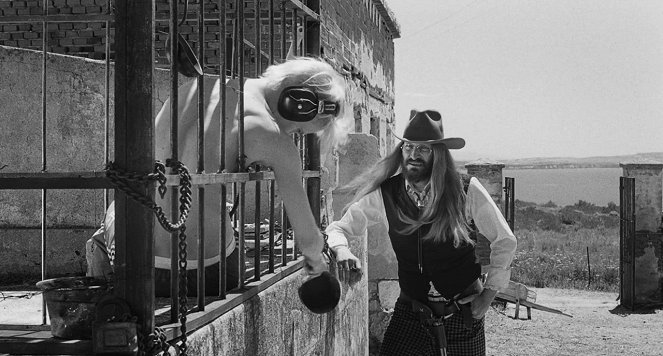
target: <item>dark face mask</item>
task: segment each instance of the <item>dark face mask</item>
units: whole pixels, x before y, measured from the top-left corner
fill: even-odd
[[[305,87],[287,87],[280,95],[277,108],[280,115],[287,120],[299,122],[305,122],[313,120],[319,114],[326,114],[337,115],[339,110],[338,103],[320,100],[314,91]]]

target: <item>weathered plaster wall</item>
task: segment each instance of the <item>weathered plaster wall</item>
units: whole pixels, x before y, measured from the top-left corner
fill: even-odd
[[[636,231],[657,231],[663,226],[661,216],[663,209],[663,163],[655,162],[627,162],[620,164],[623,170],[623,176],[635,178],[635,190],[636,199],[635,203],[636,225]]]
[[[49,53],[46,64],[46,170],[50,172],[100,171],[104,169],[105,114],[105,62]],[[0,46],[0,75],[2,79],[0,89],[0,167],[4,166],[1,173],[26,172],[40,172],[42,168],[42,70],[43,58],[41,52]],[[104,190],[48,190],[46,194],[47,260],[49,275],[63,275],[79,273],[81,269],[75,251],[84,252],[84,243],[100,224],[104,214]],[[14,279],[19,275],[40,275],[41,257],[41,190],[0,190],[0,242],[2,246],[0,262],[0,281]],[[169,73],[158,69],[155,73],[155,113],[168,95]],[[109,115],[111,122],[113,118],[113,68],[111,65],[109,89],[110,100]],[[112,157],[113,126],[109,125],[110,156]]]

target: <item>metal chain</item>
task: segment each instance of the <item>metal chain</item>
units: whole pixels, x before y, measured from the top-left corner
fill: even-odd
[[[186,167],[181,162],[168,159],[165,165],[159,161],[155,162],[154,173],[142,174],[120,170],[113,162],[109,162],[106,168],[106,175],[122,192],[148,209],[153,211],[161,226],[167,231],[172,232],[178,231],[179,247],[178,257],[179,277],[179,291],[181,343],[179,347],[179,355],[187,356],[186,332],[187,296],[187,262],[186,221],[192,204],[191,183],[191,178]],[[158,191],[162,199],[167,190],[166,183],[165,167],[175,168],[180,178],[179,218],[176,223],[172,223],[166,216],[162,208],[158,206],[154,200],[144,194],[138,192],[130,186],[128,182],[138,182],[142,183],[155,180],[159,183]],[[162,352],[167,353],[170,346],[166,341],[166,337],[161,329],[155,327],[155,332],[147,335],[141,344],[143,355],[155,355]]]
[[[138,333],[139,342],[141,355],[156,355],[163,352],[166,355],[171,346],[167,342],[167,338],[163,328],[155,327],[154,331],[143,338],[143,333]]]
[[[179,231],[179,276],[179,314],[181,338],[182,343],[179,347],[180,352],[179,355],[183,356],[187,356],[187,336],[186,332],[187,330],[186,325],[188,308],[187,307],[187,300],[188,290],[187,286],[188,282],[187,269],[187,245],[185,231],[187,227],[183,225]],[[183,208],[180,205],[180,210]]]
[[[148,209],[153,211],[161,226],[169,232],[173,232],[177,231],[185,224],[190,208],[192,199],[191,188],[191,178],[186,167],[181,162],[175,161],[167,160],[165,166],[172,167],[176,169],[180,178],[180,215],[178,221],[175,223],[170,222],[162,208],[158,206],[154,200],[134,190],[127,182],[144,182],[152,180],[156,180],[160,183],[159,190],[160,195],[164,195],[166,187],[165,167],[161,162],[155,162],[155,173],[145,174],[141,175],[131,172],[126,172],[117,168],[113,162],[109,162],[106,171],[107,177],[121,190],[128,196]]]

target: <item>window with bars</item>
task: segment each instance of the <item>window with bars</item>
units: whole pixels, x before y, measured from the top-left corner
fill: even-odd
[[[240,162],[238,171],[230,172],[223,149],[218,155],[219,161],[210,164],[204,156],[207,145],[220,145],[231,140],[239,145],[239,159],[244,151],[242,134],[235,138],[226,137],[222,128],[217,142],[208,142],[202,129],[195,129],[195,164],[188,166],[188,176],[176,167],[166,168],[159,184],[154,179],[155,141],[165,142],[166,156],[178,160],[180,146],[178,108],[181,88],[191,81],[182,76],[170,75],[168,101],[172,113],[168,119],[169,137],[163,138],[154,122],[159,106],[153,107],[154,98],[164,96],[153,91],[156,67],[182,73],[182,62],[167,60],[182,54],[181,46],[169,46],[172,38],[183,39],[200,62],[200,69],[207,79],[195,81],[196,93],[204,93],[217,87],[220,94],[232,91],[222,78],[237,79],[241,93],[245,77],[257,77],[268,65],[283,61],[289,49],[296,55],[318,55],[313,52],[320,47],[318,9],[310,8],[299,1],[257,0],[252,2],[213,0],[189,3],[107,2],[92,14],[57,10],[58,2],[45,2],[39,13],[5,16],[0,21],[4,26],[27,23],[41,30],[41,125],[33,129],[41,134],[34,144],[41,146],[41,170],[0,172],[0,190],[39,200],[42,260],[42,279],[53,276],[46,251],[58,244],[53,238],[49,199],[52,193],[89,191],[96,209],[102,211],[113,202],[115,216],[114,294],[126,300],[138,318],[140,330],[163,329],[163,336],[173,344],[185,340],[186,333],[211,321],[302,266],[283,205],[277,194],[274,172],[259,166],[244,167]],[[103,142],[87,142],[103,149],[103,159],[75,172],[53,164],[60,153],[51,148],[51,105],[58,100],[48,72],[55,52],[63,52],[51,43],[66,28],[83,27],[97,29],[89,46],[98,59],[103,51]],[[182,294],[182,273],[163,274],[153,269],[155,236],[164,233],[152,210],[144,208],[152,198],[164,205],[165,217],[177,222],[182,188],[188,180],[193,207],[198,231],[188,230],[185,237],[173,231],[169,248],[170,256],[185,256],[169,260],[171,272],[180,270],[188,252],[194,252],[196,268],[187,270],[189,278],[195,278],[193,298]],[[0,322],[0,353],[23,354],[57,353],[72,354],[89,353],[93,346],[91,340],[61,340],[50,337],[46,307],[42,304],[41,323],[34,325]],[[294,135],[292,139],[299,149],[304,185],[314,217],[320,217],[320,154],[317,142],[312,135]],[[227,241],[232,241],[237,252],[236,260],[222,258],[210,268],[206,261],[206,234],[218,234],[218,256],[227,256]],[[206,97],[202,94],[190,101],[198,109],[198,121],[205,115]],[[222,95],[218,117],[221,126],[229,120],[226,98]],[[168,282],[166,290],[172,297],[155,298],[155,283]],[[204,219],[219,219],[218,231],[204,231]],[[155,198],[157,185],[167,187],[166,200]],[[206,211],[212,199],[217,207],[212,218]],[[83,147],[73,147],[71,155],[87,150]],[[210,289],[209,274],[219,282]],[[137,192],[142,204],[130,195],[129,190]],[[241,109],[244,99],[240,93],[237,99]],[[225,210],[232,212],[232,218],[226,220]],[[226,231],[232,231],[233,238],[229,240]],[[83,194],[75,200],[86,200]]]

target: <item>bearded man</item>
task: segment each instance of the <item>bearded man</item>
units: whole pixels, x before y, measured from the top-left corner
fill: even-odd
[[[380,355],[485,355],[484,316],[498,291],[507,287],[510,279],[510,265],[516,249],[516,240],[506,221],[488,193],[476,178],[469,179],[466,190],[449,150],[463,148],[466,142],[461,138],[445,138],[440,113],[432,110],[419,112],[413,109],[399,144],[393,152],[351,183],[350,188],[355,194],[341,219],[330,224],[326,230],[329,245],[334,252],[340,269],[361,270],[360,260],[348,249],[347,237],[371,238],[366,234],[370,226],[372,234],[387,234],[398,261],[398,273],[401,292],[381,346]],[[475,253],[473,230],[472,225],[490,241],[491,253],[485,283]]]

